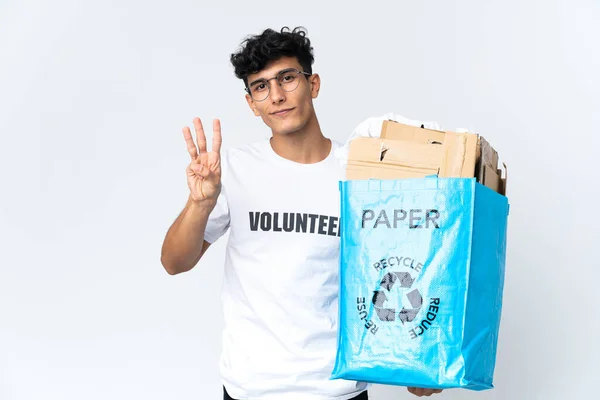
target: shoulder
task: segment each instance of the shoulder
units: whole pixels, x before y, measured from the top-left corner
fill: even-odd
[[[264,154],[267,142],[267,138],[262,140],[256,141],[251,143],[225,149],[221,154],[222,161],[229,164],[233,163],[236,164],[236,161],[247,160],[254,158],[260,158]]]
[[[254,165],[264,159],[265,151],[268,142],[266,138],[265,139],[234,147],[230,147],[221,151],[221,164],[224,176],[229,172],[226,171],[234,171]]]
[[[229,156],[234,155],[251,154],[264,151],[265,146],[268,142],[268,139],[260,139],[262,140],[257,140],[253,142],[233,147],[228,148],[226,151]]]

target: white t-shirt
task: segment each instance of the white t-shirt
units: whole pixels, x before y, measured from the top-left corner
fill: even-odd
[[[226,252],[222,298],[225,327],[222,335],[223,347],[220,364],[222,381],[230,396],[237,399],[275,399],[282,400],[350,399],[368,388],[366,383],[329,378],[334,365],[337,343],[338,298],[339,280],[339,181],[345,178],[343,169],[336,161],[334,153],[340,144],[332,140],[332,150],[325,160],[312,164],[298,163],[285,159],[273,151],[269,139],[224,152],[222,159],[222,192],[205,230],[205,241],[213,243],[230,229]]]

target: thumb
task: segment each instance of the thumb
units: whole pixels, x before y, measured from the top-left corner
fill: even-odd
[[[220,183],[220,176],[209,168],[203,165],[196,165],[192,167],[195,173],[203,178],[203,180],[215,186],[216,188]]]
[[[195,174],[200,176],[205,179],[209,177],[211,173],[210,169],[205,166],[201,164],[198,164],[194,162],[190,164],[189,169]]]

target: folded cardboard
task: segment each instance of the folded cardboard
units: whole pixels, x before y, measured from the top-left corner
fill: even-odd
[[[383,121],[382,128],[380,135],[380,138],[385,139],[392,139],[427,144],[441,144],[444,142],[445,132],[418,127],[387,120],[388,121]]]
[[[477,181],[502,194],[506,193],[506,179],[498,168],[498,154],[484,138],[476,134],[437,131],[399,123],[394,121],[383,121],[380,138],[362,137],[351,140],[346,173],[347,180],[419,178],[432,175],[443,177],[476,177]]]
[[[459,134],[451,132],[442,132],[418,128],[386,120],[383,125],[382,138],[357,138],[351,141],[350,146],[347,173],[347,179],[357,179],[358,171],[364,171],[368,170],[372,178],[382,179],[380,169],[392,169],[397,171],[395,178],[421,177],[436,174],[441,177],[473,177],[475,172],[475,166],[478,154],[478,146],[477,135],[471,134]],[[390,171],[385,171],[387,177]]]
[[[485,138],[479,136],[480,144],[480,151],[481,155],[477,161],[476,170],[476,175],[477,181],[494,190],[502,194],[506,194],[506,176],[502,179],[502,172],[498,165],[499,159],[498,154]],[[503,169],[506,169],[505,164]]]

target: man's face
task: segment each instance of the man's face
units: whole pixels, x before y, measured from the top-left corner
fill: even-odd
[[[318,96],[320,85],[320,80],[317,74],[309,76],[303,74],[297,75],[298,85],[293,91],[285,91],[286,85],[280,86],[277,79],[270,79],[277,77],[280,72],[292,68],[300,71],[304,71],[295,57],[283,57],[269,64],[261,71],[248,77],[247,81],[250,88],[256,87],[257,81],[264,84],[258,89],[267,90],[263,80],[268,80],[269,89],[267,99],[260,101],[254,100],[250,95],[246,95],[247,102],[256,116],[260,116],[266,125],[270,127],[274,134],[289,134],[302,130],[314,115],[312,99]]]

